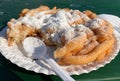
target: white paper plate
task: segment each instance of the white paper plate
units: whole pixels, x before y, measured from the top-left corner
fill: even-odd
[[[9,47],[7,43],[6,36],[6,28],[4,29],[0,32],[0,51],[3,56],[8,59],[13,63],[19,66],[20,67],[24,68],[24,69],[33,71],[37,73],[43,73],[47,75],[55,74],[54,75],[56,74],[53,72],[48,64],[41,60],[42,61],[38,62],[37,63],[30,58],[24,56],[22,52],[22,51],[19,50],[16,44],[12,45],[14,46]],[[120,39],[118,38],[120,38],[119,34],[116,30],[115,32],[116,42],[115,47],[115,51],[104,59],[102,62],[95,62],[84,65],[75,65],[65,66],[61,66],[63,69],[68,71],[70,75],[78,75],[84,73],[88,73],[94,70],[96,70],[101,67],[105,67],[104,66],[112,61],[118,53],[120,48],[120,41],[119,43]]]

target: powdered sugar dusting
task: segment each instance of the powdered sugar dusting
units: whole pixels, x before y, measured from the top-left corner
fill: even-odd
[[[90,22],[85,23],[86,26],[92,28],[92,29],[100,27],[103,23],[103,19],[97,18],[94,19],[89,21]]]
[[[53,11],[51,10],[49,10],[38,12],[31,16],[29,13],[24,16],[17,19],[18,20],[13,20],[12,27],[22,24],[24,24],[29,27],[33,27],[31,28],[36,29],[41,32],[44,36],[42,40],[44,41],[45,39],[49,39],[53,42],[55,43],[59,43],[61,42],[60,38],[63,34],[66,38],[67,39],[69,39],[75,37],[75,36],[80,34],[74,32],[77,32],[75,31],[78,25],[83,25],[81,24],[75,24],[74,21],[83,20],[86,22],[91,20],[88,16],[78,10],[72,10],[72,9],[68,11],[67,11],[63,9],[58,9],[56,13],[50,14],[46,14]],[[83,28],[82,26],[78,26],[82,28],[77,28],[79,29]],[[83,30],[82,32],[84,32]],[[73,24],[70,24],[71,23]]]
[[[55,11],[52,9],[49,10],[42,11],[38,12],[35,12],[33,11],[34,14],[32,15],[29,13],[24,16],[23,16],[18,19],[13,21],[12,24],[11,28],[17,32],[18,31],[14,29],[14,27],[21,24],[22,26],[26,25],[32,29],[32,27],[34,31],[35,29],[35,34],[32,34],[31,36],[37,35],[46,45],[57,45],[55,46],[63,45],[69,40],[70,40],[80,35],[83,35],[83,33],[87,34],[88,37],[90,37],[94,35],[94,31],[93,33],[92,29],[102,27],[104,23],[104,20],[100,18],[94,17],[96,18],[92,18],[85,13],[78,10],[73,10],[67,9],[69,10],[61,9],[56,9]],[[26,35],[26,36],[30,36],[31,35]]]

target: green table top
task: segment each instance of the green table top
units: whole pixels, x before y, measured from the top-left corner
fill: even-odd
[[[78,9],[82,11],[88,9],[93,11],[97,13],[98,14],[104,13],[107,14],[111,14],[116,15],[120,17],[120,0],[0,0],[0,29],[4,28],[6,25],[7,21],[8,21],[12,18],[16,18],[18,17],[18,13],[24,8],[35,8],[39,6],[40,5],[47,5],[51,7],[56,6],[60,8],[62,8],[66,7],[74,9]],[[52,75],[39,74],[31,71],[28,71],[13,64],[8,60],[5,58],[0,54],[0,81],[48,81],[46,80],[53,81],[61,81],[61,80],[58,76]],[[93,71],[87,74],[77,75],[72,75],[73,78],[77,81],[120,81],[120,55],[118,55],[112,62],[106,65],[106,66],[99,69],[97,71]]]

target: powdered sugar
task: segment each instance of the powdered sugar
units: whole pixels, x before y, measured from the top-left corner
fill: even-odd
[[[86,26],[92,28],[92,29],[100,27],[103,23],[103,19],[98,18],[94,18],[96,19],[91,20],[85,24]]]
[[[70,29],[65,30],[62,34],[65,38],[65,40],[69,40],[73,38],[83,34],[84,33],[85,35],[86,31],[87,27],[86,27],[83,25],[77,25],[79,26],[68,28]]]
[[[81,31],[83,34],[83,32],[87,34],[87,33],[91,31],[86,31],[90,29],[88,27],[99,27],[99,26],[102,22],[102,19],[97,18],[92,20],[86,15],[78,10],[72,10],[72,9],[68,11],[67,11],[64,9],[59,9],[54,13],[49,13],[53,11],[52,10],[48,10],[39,12],[35,12],[32,16],[29,14],[24,15],[26,16],[21,17],[17,20],[14,20],[12,27],[14,28],[15,24],[17,26],[19,24],[25,24],[25,25],[37,30],[38,31],[42,34],[41,38],[44,42],[50,40],[52,43],[59,44],[61,43],[61,36],[64,36],[66,40],[72,39],[73,38],[79,35],[80,35]],[[75,22],[81,22],[79,23],[75,24],[77,23]],[[86,23],[84,26],[85,21]],[[87,27],[85,26],[89,26]]]

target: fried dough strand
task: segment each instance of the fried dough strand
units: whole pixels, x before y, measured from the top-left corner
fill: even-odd
[[[20,14],[18,15],[21,17],[25,16],[27,14],[31,15],[32,17],[35,13],[47,10],[49,10],[51,9],[47,6],[41,6],[35,9],[32,9],[30,10],[26,8],[22,10]]]
[[[85,34],[80,36],[79,36],[67,42],[64,47],[60,48],[57,49],[54,53],[54,58],[61,58],[67,54],[72,53],[70,52],[74,53],[77,52],[83,48],[85,43],[87,39],[87,35]]]
[[[101,42],[109,38],[113,33],[113,28],[109,26],[104,26],[106,27],[101,27],[93,30],[97,37],[99,38],[97,39],[99,43],[100,42]]]
[[[72,54],[67,54],[57,63],[62,63],[66,65],[72,64],[75,65],[81,64],[85,64],[95,61],[98,56],[102,53],[105,53],[107,49],[108,50],[114,43],[114,38],[113,37],[106,40],[99,45],[91,52],[87,54],[83,55],[76,56],[72,56]]]
[[[91,11],[89,10],[84,10],[86,11],[82,12],[92,19],[95,18],[97,18],[97,15]]]
[[[107,55],[111,54],[111,53],[113,50],[114,44],[110,46],[110,49],[109,47],[107,51],[106,49],[106,52],[101,53],[97,58],[96,61],[102,61]]]
[[[77,55],[86,54],[93,50],[98,44],[99,46],[99,43],[98,42],[94,40],[95,41],[91,41],[89,45],[88,43]]]

